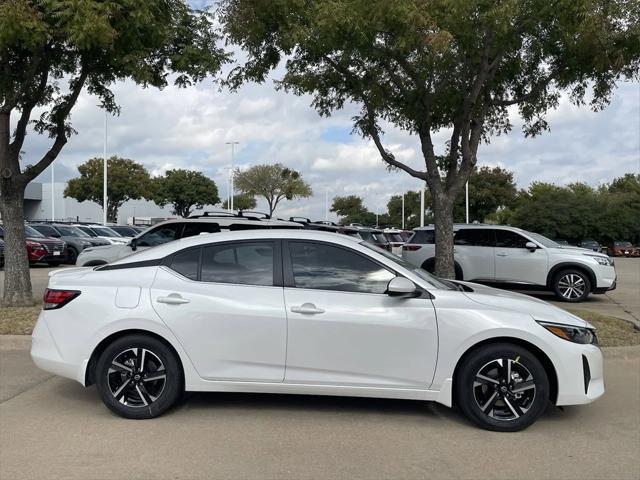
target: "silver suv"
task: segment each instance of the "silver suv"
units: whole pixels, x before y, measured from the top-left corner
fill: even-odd
[[[149,228],[129,241],[125,244],[116,244],[102,247],[87,248],[77,257],[76,266],[96,266],[106,264],[127,256],[138,250],[149,248],[182,238],[203,234],[239,230],[285,228],[303,228],[299,223],[238,214],[212,213],[176,220],[165,221]]]
[[[569,302],[581,302],[591,293],[599,294],[616,288],[616,273],[613,260],[608,256],[587,249],[560,245],[544,236],[513,227],[492,225],[459,224],[454,226],[454,254],[456,279],[534,289],[544,289],[553,291],[559,299]],[[435,264],[434,227],[429,226],[415,229],[414,234],[403,247],[402,256],[408,261],[433,273]]]

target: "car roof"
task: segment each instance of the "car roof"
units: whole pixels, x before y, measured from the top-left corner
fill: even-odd
[[[515,227],[507,225],[481,224],[474,224],[458,223],[453,225],[454,231],[461,228],[470,229],[499,229],[515,231],[521,232],[525,232],[525,230]],[[427,226],[414,228],[414,231],[427,231],[434,230],[434,225],[431,224]]]
[[[185,248],[208,244],[230,241],[282,239],[295,240],[315,240],[346,245],[352,245],[362,243],[360,239],[337,233],[323,231],[299,229],[257,229],[253,230],[226,231],[214,233],[205,233],[176,240],[140,251],[111,263],[112,264],[124,264],[159,259]]]

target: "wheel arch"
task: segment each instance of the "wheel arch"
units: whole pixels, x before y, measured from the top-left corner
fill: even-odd
[[[545,352],[532,343],[517,337],[502,336],[483,340],[469,347],[458,360],[455,367],[452,379],[455,386],[459,372],[461,366],[469,355],[475,351],[487,345],[501,343],[511,343],[522,347],[530,351],[542,364],[549,381],[549,385],[550,389],[549,396],[550,401],[555,405],[558,393],[558,378],[556,370],[552,362]],[[456,388],[453,388],[452,397],[453,405],[456,405]]]
[[[435,268],[435,257],[431,257],[422,262],[421,268],[429,272],[434,272]],[[461,266],[458,262],[454,260],[455,280],[464,280],[464,274]]]
[[[182,387],[184,390],[185,374],[185,369],[181,357],[173,345],[167,339],[156,333],[148,330],[140,329],[126,329],[110,334],[99,342],[94,349],[90,357],[85,373],[85,386],[93,385],[95,381],[94,375],[96,365],[100,356],[107,346],[116,340],[125,336],[132,335],[144,335],[155,338],[162,343],[173,352],[183,373],[182,378],[183,383]]]
[[[590,283],[590,292],[593,292],[597,287],[597,278],[594,271],[589,267],[585,265],[575,262],[564,262],[555,265],[549,270],[546,283],[548,288],[553,289],[553,282],[556,275],[561,271],[567,269],[573,269],[578,270],[584,273],[588,276]]]

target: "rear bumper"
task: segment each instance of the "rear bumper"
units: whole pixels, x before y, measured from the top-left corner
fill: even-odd
[[[69,379],[76,380],[82,384],[85,385],[84,372],[82,366],[75,363],[71,363],[65,360],[60,352],[41,312],[40,316],[32,333],[31,357],[34,363],[41,369]]]

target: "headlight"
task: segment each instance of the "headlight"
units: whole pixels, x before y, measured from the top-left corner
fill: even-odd
[[[597,337],[594,330],[587,328],[543,322],[537,322],[543,327],[558,337],[571,342],[581,344],[589,344],[598,345]]]
[[[613,265],[613,261],[611,258],[602,256],[591,255],[585,254],[589,256],[594,259],[601,265],[607,266],[611,266]]]

